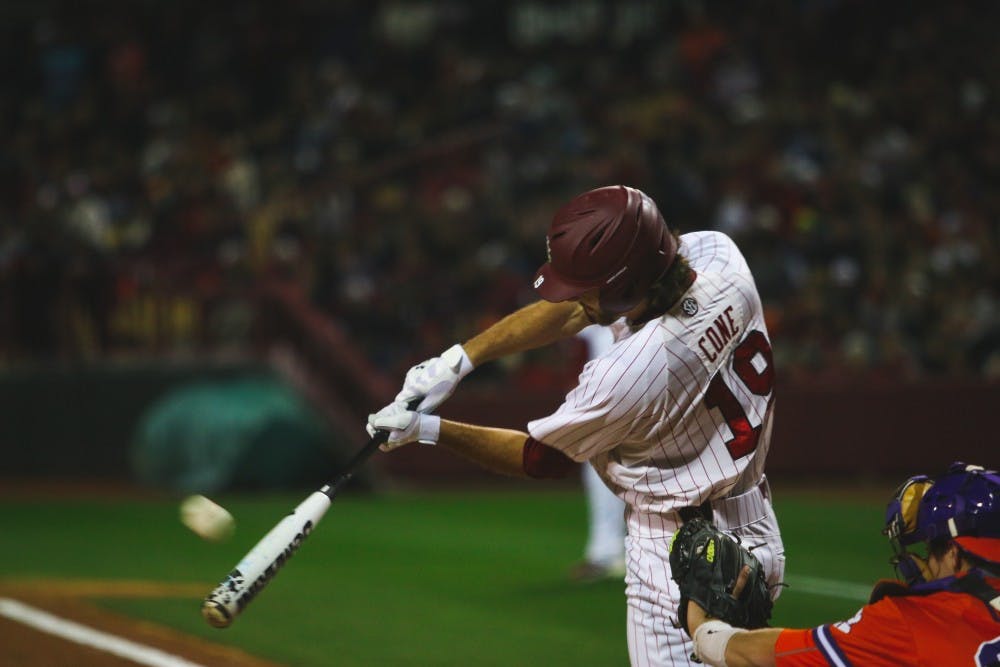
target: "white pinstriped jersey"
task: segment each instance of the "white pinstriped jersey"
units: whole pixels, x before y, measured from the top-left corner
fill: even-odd
[[[679,250],[698,275],[693,285],[668,313],[631,331],[623,319],[613,325],[617,340],[610,350],[584,367],[576,386],[554,414],[527,424],[531,436],[579,461],[590,460],[608,486],[634,510],[655,515],[748,489],[760,480],[769,443],[774,372],[769,341],[759,296],[747,263],[732,240],[717,231],[682,234]]]

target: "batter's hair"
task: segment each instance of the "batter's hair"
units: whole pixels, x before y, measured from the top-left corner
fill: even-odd
[[[671,265],[666,271],[647,291],[648,307],[642,317],[640,322],[634,322],[633,326],[647,322],[670,310],[690,287],[695,278],[695,274],[686,258],[678,252]],[[673,236],[678,237],[677,232],[672,232]]]

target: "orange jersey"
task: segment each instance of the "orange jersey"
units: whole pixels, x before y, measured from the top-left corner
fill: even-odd
[[[981,599],[966,593],[943,591],[927,595],[889,597],[865,606],[852,618],[843,622],[820,626],[810,630],[783,630],[775,645],[776,667],[848,666],[865,667],[933,666],[1000,667],[1000,612],[992,611]]]

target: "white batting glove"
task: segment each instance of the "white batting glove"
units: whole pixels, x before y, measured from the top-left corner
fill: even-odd
[[[398,402],[406,403],[414,399],[422,399],[416,409],[419,413],[431,413],[454,392],[460,380],[473,370],[473,365],[461,344],[456,344],[437,357],[429,359],[414,366],[407,372],[402,389],[394,399]]]
[[[369,433],[379,430],[390,431],[388,441],[379,448],[386,453],[400,446],[414,442],[419,442],[423,444],[437,444],[440,432],[440,417],[433,415],[427,415],[409,410],[404,402],[394,402],[381,410],[377,413],[369,415],[368,422]]]

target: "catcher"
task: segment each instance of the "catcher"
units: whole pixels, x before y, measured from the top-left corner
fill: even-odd
[[[762,627],[770,616],[770,602],[758,563],[749,551],[706,522],[687,522],[677,534],[670,551],[674,574],[681,591],[681,624],[694,640],[696,656],[708,665],[733,667],[752,666],[931,666],[1000,666],[1000,474],[977,466],[956,463],[935,479],[919,475],[904,482],[888,505],[885,530],[895,554],[891,560],[904,581],[888,580],[876,584],[869,603],[849,620],[805,630]],[[909,551],[914,545],[926,545],[925,556]]]

